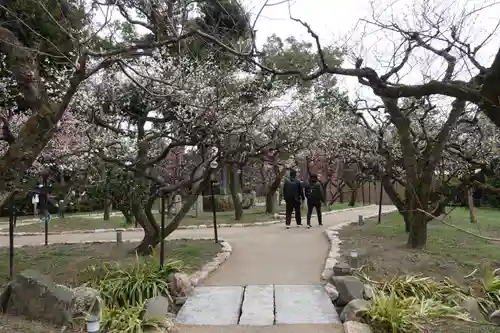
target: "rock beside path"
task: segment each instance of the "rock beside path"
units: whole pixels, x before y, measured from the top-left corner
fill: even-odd
[[[490,322],[491,322],[499,326],[500,326],[500,310],[497,310],[493,312],[489,317]]]
[[[370,305],[369,301],[362,299],[353,299],[345,306],[340,315],[341,322],[350,321],[360,321]]]
[[[372,330],[370,326],[356,321],[346,321],[344,324],[344,332],[347,333],[372,333]]]
[[[190,278],[187,274],[181,273],[173,273],[169,275],[168,279],[171,295],[174,299],[176,305],[183,305],[188,296],[190,296],[193,290],[193,286],[191,283]]]
[[[145,302],[143,317],[145,319],[159,320],[163,322],[163,327],[171,327],[173,326],[172,322],[176,316],[175,314],[169,312],[170,303],[169,299],[163,296],[157,296],[147,300],[146,304]]]
[[[40,320],[62,326],[72,323],[73,318],[82,314],[82,312],[88,312],[92,313],[100,311],[97,291],[90,288],[81,287],[73,289],[65,286],[56,284],[49,278],[34,270],[25,270],[16,276],[14,280],[10,282],[4,292],[0,297],[0,305],[3,311],[7,313],[19,316],[23,316],[32,320]]]
[[[336,301],[337,305],[344,306],[348,304],[351,300],[356,299],[364,299],[364,292],[365,288],[363,283],[356,277],[352,276],[332,276],[332,282],[335,286],[339,294],[339,296]]]

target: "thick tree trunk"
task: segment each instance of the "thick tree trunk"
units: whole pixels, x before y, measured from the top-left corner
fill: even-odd
[[[130,197],[126,198],[120,198],[110,197],[110,199],[116,209],[120,211],[123,215],[125,219],[127,225],[134,224],[135,220],[135,218],[132,212],[131,208],[132,204],[132,200]]]
[[[244,169],[243,165],[239,165],[239,183],[238,181],[241,192],[243,192],[244,188],[244,174],[243,169]]]
[[[131,225],[135,223],[135,219],[134,217],[129,210],[121,210],[121,212],[123,215],[125,219],[127,225]]]
[[[227,169],[229,174],[229,186],[234,208],[235,214],[235,220],[239,222],[242,218],[243,214],[243,208],[242,203],[239,196],[241,188],[237,188],[239,187],[235,176],[234,167],[230,165]]]
[[[427,236],[427,227],[428,217],[424,214],[418,211],[413,213],[410,227],[408,239],[408,246],[414,249],[421,249],[426,246]]]
[[[354,187],[356,188],[352,188],[352,189],[349,202],[348,205],[350,207],[354,207],[356,203],[358,188],[359,187]]]
[[[145,233],[143,239],[139,245],[134,249],[134,252],[139,255],[147,256],[152,254],[153,249],[160,243],[159,236],[152,235],[154,234]]]
[[[103,219],[106,221],[110,219],[110,202],[108,196],[106,195],[104,199],[104,210]]]
[[[276,190],[272,191],[267,192],[265,197],[266,211],[264,211],[268,214],[272,214],[274,209],[274,198],[276,191]]]
[[[274,213],[273,210],[273,202],[276,191],[278,190],[282,180],[286,172],[286,169],[283,170],[276,174],[276,177],[274,181],[270,185],[266,194],[266,213],[270,214]]]
[[[154,218],[147,218],[147,214],[151,213],[150,209],[149,213],[143,211],[142,220],[137,220],[138,222],[144,230],[144,238],[135,250],[139,255],[147,255],[151,254],[151,249],[155,248],[161,241],[161,232],[160,227],[156,222]],[[188,199],[184,201],[180,210],[174,217],[165,227],[164,236],[167,237],[178,228],[182,220],[190,210],[196,201],[198,197],[208,185],[210,180],[210,172],[208,167],[205,172],[203,180],[194,186],[194,189],[188,197]],[[136,214],[133,215],[137,218]]]
[[[365,183],[361,183],[362,200],[362,204],[364,207],[365,203]]]
[[[139,225],[143,228],[144,232],[144,237],[140,244],[135,248],[135,252],[140,255],[151,255],[152,251],[156,246],[159,242],[160,234],[159,226],[155,223],[151,223],[151,222],[146,213],[143,206],[139,203],[134,203],[132,208],[132,212],[135,218]]]
[[[58,104],[48,100],[40,87],[41,83],[34,77],[35,70],[32,52],[22,44],[12,32],[4,27],[0,27],[0,49],[2,53],[7,55],[9,64],[8,68],[19,89],[23,96],[24,101],[30,107],[32,114],[20,129],[18,134],[9,145],[6,152],[0,159],[0,208],[4,206],[17,190],[22,178],[35,161],[56,132],[57,124],[62,117],[67,107],[76,91],[79,84],[85,77],[85,71],[79,71],[71,78],[68,90],[61,96],[62,100]]]
[[[339,194],[339,203],[343,204],[344,202],[344,195],[343,188],[345,187],[341,186],[340,186],[338,190]]]
[[[469,213],[470,221],[472,224],[476,224],[478,222],[477,221],[474,210],[474,206],[473,189],[470,187],[468,187],[466,192],[467,194],[467,204]]]
[[[409,233],[411,229],[411,225],[413,218],[413,208],[414,208],[411,201],[412,196],[410,192],[409,191],[405,189],[406,207],[405,206],[406,212],[404,215],[403,213],[405,225],[405,233]]]

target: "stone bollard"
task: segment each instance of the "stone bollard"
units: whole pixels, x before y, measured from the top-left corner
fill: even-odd
[[[116,244],[119,245],[123,243],[123,231],[125,230],[121,229],[117,229],[116,232]]]
[[[358,225],[362,226],[363,224],[364,226],[364,219],[362,215],[359,215],[358,218]]]
[[[87,324],[87,333],[97,333],[101,332],[100,329],[100,316],[96,315],[89,315],[86,320]]]
[[[349,260],[348,264],[351,268],[356,269],[358,268],[359,264],[359,260],[358,251],[356,250],[351,250],[348,259]]]

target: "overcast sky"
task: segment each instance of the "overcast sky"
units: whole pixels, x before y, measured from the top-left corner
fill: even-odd
[[[289,0],[291,1],[269,0],[268,4],[277,4],[266,6],[258,18],[256,25],[258,45],[262,45],[268,36],[274,33],[283,38],[292,35],[300,39],[313,40],[304,27],[289,18],[289,6],[293,16],[307,22],[320,37],[323,44],[334,44],[338,46],[347,46],[350,51],[350,56],[344,66],[352,67],[353,56],[360,56],[365,59],[365,65],[384,72],[382,68],[385,61],[389,61],[394,52],[394,43],[400,36],[381,31],[361,20],[365,18],[371,18],[374,11],[385,22],[396,22],[401,25],[414,26],[421,24],[423,8],[428,9],[428,15],[436,17],[443,13],[443,27],[447,28],[465,12],[470,13],[463,32],[463,36],[467,36],[474,47],[494,30],[500,19],[500,1],[496,0],[377,0],[373,11],[369,0],[348,0],[344,1],[322,0]],[[438,78],[443,72],[443,62],[437,57],[429,57],[429,53],[418,51],[411,60],[411,64],[404,73],[404,81],[414,83],[420,82],[426,77]],[[500,31],[483,49],[478,56],[484,65],[489,65],[500,44]],[[361,93],[365,97],[372,94],[366,89],[359,91],[360,86],[355,78],[344,79],[339,82],[352,96]],[[266,0],[241,0],[252,16],[254,21]],[[457,65],[461,72],[460,79],[470,79],[470,70],[462,62]]]
[[[340,45],[348,44],[357,44],[345,39],[358,24],[359,19],[366,16],[369,12],[368,0],[350,0],[344,1],[322,0],[290,0],[290,2],[281,0],[269,0],[257,19],[258,13],[266,2],[266,0],[242,0],[242,3],[252,16],[252,23],[257,18],[256,28],[257,32],[257,45],[261,46],[270,35],[275,34],[283,38],[290,36],[294,36],[298,39],[313,41],[307,31],[301,24],[290,19],[289,8],[293,17],[298,18],[309,24],[314,31],[319,35],[322,43],[327,44],[336,43]],[[357,88],[357,81],[353,78],[345,80],[343,78],[342,83],[348,85],[347,89],[352,90]]]
[[[344,67],[353,67],[353,59],[360,55],[364,60],[364,65],[376,69],[381,75],[385,72],[384,68],[392,58],[395,49],[401,40],[401,35],[379,29],[363,20],[372,18],[373,13],[385,23],[394,22],[401,26],[412,27],[426,25],[421,15],[427,10],[427,15],[432,21],[436,21],[438,16],[443,20],[441,26],[444,31],[467,12],[467,19],[461,34],[467,37],[473,48],[493,31],[500,20],[500,0],[374,0],[372,5],[370,0],[346,0],[342,1],[326,0],[267,0],[239,0],[250,14],[253,23],[260,11],[255,27],[257,31],[257,45],[261,47],[268,37],[274,33],[283,38],[290,36],[313,42],[311,37],[303,26],[290,19],[289,7],[293,16],[309,24],[320,37],[322,43],[348,48],[349,53],[345,60]],[[401,73],[403,83],[420,83],[430,78],[439,79],[444,73],[444,63],[440,57],[431,55],[428,51],[418,50],[413,52],[408,66]],[[350,93],[352,99],[359,95],[365,98],[378,101],[367,87],[362,88],[355,78],[339,78],[339,85]],[[500,45],[500,30],[483,48],[477,57],[483,65],[489,66]],[[458,78],[468,80],[471,76],[471,64],[459,60],[456,68],[461,71]]]

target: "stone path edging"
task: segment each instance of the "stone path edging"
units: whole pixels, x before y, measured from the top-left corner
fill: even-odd
[[[128,232],[142,231],[142,228],[111,228],[109,229],[78,230],[70,231],[52,232],[48,231],[48,235],[82,234],[96,233],[115,232],[117,231]],[[275,220],[264,222],[243,223],[221,224],[216,225],[220,228],[231,228],[264,226],[276,224],[284,222],[281,219],[279,220]],[[369,207],[374,205],[366,205],[368,206],[354,207],[324,212],[323,211],[322,216],[327,215]],[[203,224],[198,225],[184,226],[179,226],[176,230],[191,229],[199,229],[210,228],[212,225]],[[36,236],[45,235],[45,232],[15,232],[13,236]],[[0,236],[9,236],[9,232],[0,232]]]
[[[340,246],[339,246],[342,242],[338,236],[338,230],[349,224],[357,223],[357,221],[348,221],[336,225],[325,230],[325,234],[330,243],[330,249],[327,257],[325,261],[324,269],[321,275],[321,279],[326,281],[330,279],[333,274],[333,267],[337,264],[340,254]],[[394,208],[384,212],[380,215],[387,215],[398,211]],[[377,217],[379,213],[365,216],[362,216],[366,219]]]
[[[232,252],[232,248],[230,244],[226,241],[220,239],[219,243],[221,247],[221,252],[216,255],[211,261],[207,263],[198,271],[197,271],[190,276],[190,281],[193,287],[195,287],[199,285],[209,277],[209,275],[213,273],[222,263],[228,259]]]
[[[48,232],[48,235],[82,234],[101,233],[120,231],[125,232],[131,232],[142,231],[144,228],[112,228],[108,229],[104,229],[82,230],[66,231],[56,232]],[[283,222],[279,220],[274,220],[272,221],[263,222],[245,223],[223,224],[219,224],[218,227],[221,228],[233,227],[235,228],[240,227],[263,226],[275,224]],[[184,226],[180,226],[175,230],[192,229],[202,229],[212,227],[209,225],[202,224],[198,225]],[[36,236],[45,235],[45,232],[15,232],[13,236]],[[10,234],[7,232],[0,232],[0,236],[7,236]]]

